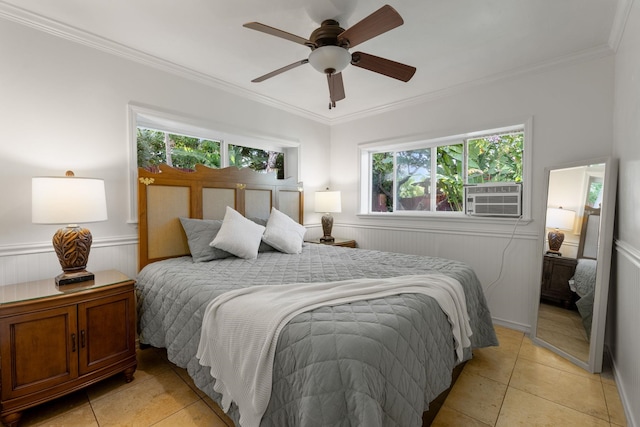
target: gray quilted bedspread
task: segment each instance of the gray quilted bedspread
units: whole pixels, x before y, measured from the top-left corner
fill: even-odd
[[[403,294],[388,297],[317,309],[296,316],[282,331],[278,341],[274,363],[272,395],[261,425],[277,427],[294,426],[420,426],[429,402],[450,385],[452,368],[456,365],[452,332],[446,316],[432,298],[423,295]],[[320,282],[361,278],[378,278],[437,272],[456,278],[464,287],[473,335],[471,339],[473,348],[498,344],[481,286],[474,272],[465,264],[453,260],[313,244],[304,244],[302,255],[290,255],[277,252],[263,252],[254,261],[232,258],[194,264],[189,256],[146,265],[137,278],[140,343],[166,348],[169,360],[188,371],[197,386],[219,403],[220,395],[213,390],[214,380],[195,358],[199,341],[202,318],[207,305],[213,298],[228,290],[255,285]],[[228,414],[238,424],[238,410],[233,404]],[[470,359],[472,353],[467,349],[465,356]]]

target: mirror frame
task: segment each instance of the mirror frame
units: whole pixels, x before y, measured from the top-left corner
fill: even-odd
[[[542,266],[534,295],[534,306],[531,332],[530,337],[535,344],[546,348],[567,359],[586,370],[593,373],[598,373],[602,371],[604,348],[604,340],[612,256],[618,167],[617,160],[610,157],[602,157],[553,166],[545,168],[544,194],[545,198],[540,210],[542,223],[537,260],[539,266],[543,265],[544,248],[545,222],[550,175],[552,170],[563,169],[595,164],[605,164],[605,170],[597,256],[598,264],[596,272],[596,280],[594,300],[594,308],[589,350],[589,358],[586,362],[547,342],[537,337],[538,315],[541,294]]]

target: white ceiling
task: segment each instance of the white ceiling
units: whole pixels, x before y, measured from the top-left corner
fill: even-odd
[[[0,0],[0,15],[66,37],[129,56],[133,53],[145,61],[296,113],[327,122],[344,120],[432,96],[462,85],[475,84],[573,60],[606,54],[615,50],[624,22],[624,10],[630,0],[363,0],[179,0]],[[343,71],[346,99],[338,102],[335,109],[330,110],[326,78],[307,64],[260,83],[251,83],[252,79],[308,56],[310,50],[305,46],[241,27],[245,22],[256,21],[307,38],[318,25],[309,15],[323,16],[341,8],[353,9],[350,19],[341,18],[340,25],[346,29],[386,3],[394,7],[404,19],[404,25],[361,44],[354,49],[418,67],[413,79],[405,83],[350,65]]]

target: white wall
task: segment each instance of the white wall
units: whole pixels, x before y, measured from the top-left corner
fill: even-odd
[[[612,353],[618,388],[626,406],[628,426],[640,426],[640,335],[637,330],[640,323],[640,111],[640,30],[640,3],[636,0],[632,5],[621,44],[616,55],[615,70],[614,155],[619,158],[619,172],[616,250],[614,254],[614,267],[607,330],[607,343]]]
[[[339,228],[332,235],[357,237],[360,247],[389,250],[455,258],[468,262],[476,271],[485,288],[489,288],[488,297],[492,314],[499,322],[525,330],[531,326],[534,295],[538,292],[541,267],[543,229],[542,220],[546,203],[546,190],[543,186],[545,168],[612,154],[613,69],[614,59],[609,56],[559,68],[523,75],[507,80],[462,88],[405,109],[387,112],[383,115],[332,125],[331,175],[333,188],[343,191],[343,214],[335,214]],[[501,269],[502,255],[514,229],[514,223],[453,222],[437,219],[384,221],[357,216],[358,188],[358,144],[402,137],[421,136],[428,138],[459,134],[521,123],[531,116],[533,124],[533,145],[532,198],[532,222],[518,225],[514,238],[506,250],[501,278],[496,282]]]
[[[131,102],[150,106],[208,123],[212,126],[301,142],[302,178],[307,190],[322,188],[328,181],[328,171],[323,166],[328,162],[329,126],[257,103],[207,85],[183,78],[17,24],[0,19],[0,53],[3,59],[0,75],[1,166],[0,174],[0,284],[50,277],[61,271],[49,242],[58,226],[31,224],[31,176],[61,175],[70,168],[78,175],[103,178],[106,185],[109,221],[88,225],[94,237],[94,245],[89,262],[89,269],[118,268],[131,275],[136,273],[134,260],[137,231],[134,225],[128,224],[128,153],[127,104]],[[314,221],[312,200],[308,197],[305,209]],[[108,260],[119,260],[112,265]]]

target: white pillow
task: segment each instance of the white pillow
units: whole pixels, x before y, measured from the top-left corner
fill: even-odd
[[[258,254],[258,250],[265,227],[245,218],[242,214],[227,206],[222,225],[217,235],[210,244],[210,246],[223,250],[241,258],[248,259],[256,259]]]
[[[292,219],[290,217],[274,208],[273,207],[270,216],[267,222],[262,240],[277,250],[289,254],[298,254],[302,252],[302,247],[304,236],[306,232],[306,228]]]

